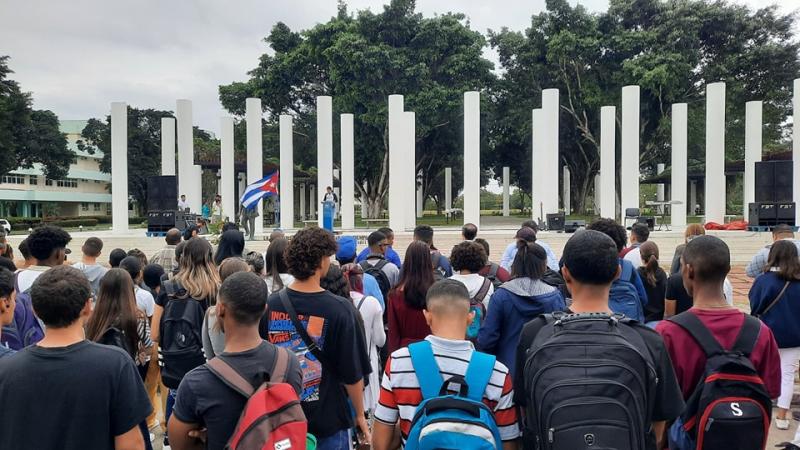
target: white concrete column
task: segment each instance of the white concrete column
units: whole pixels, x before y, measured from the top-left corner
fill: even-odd
[[[463,184],[464,212],[463,217],[464,223],[472,223],[480,227],[480,109],[480,93],[476,91],[464,92],[464,179]]]
[[[326,192],[326,188],[333,185],[333,128],[332,105],[332,97],[328,96],[319,96],[317,99],[317,186],[320,193]],[[319,226],[323,226],[323,216],[321,208],[318,220]],[[322,197],[314,199],[314,207],[321,203]]]
[[[291,115],[280,115],[279,119],[280,151],[280,224],[281,228],[285,230],[294,228],[294,175],[293,152],[293,119]]]
[[[355,204],[354,155],[354,114],[343,114],[340,116],[341,128],[341,142],[340,146],[341,150],[341,219],[342,229],[349,230],[355,228]]]
[[[200,213],[202,205],[201,179],[197,177],[198,167],[194,166],[193,133],[192,104],[190,100],[177,100],[176,108],[177,128],[178,160],[178,196],[185,194],[192,213]]]
[[[127,104],[123,102],[112,102],[111,107],[111,164],[112,196],[112,231],[117,234],[126,233],[128,229],[128,173],[127,150],[128,139],[127,126]]]
[[[746,103],[745,126],[745,162],[743,208],[744,220],[749,220],[749,203],[755,202],[755,163],[761,161],[762,157],[762,101],[751,101]]]
[[[542,127],[540,128],[542,137],[542,153],[545,176],[542,183],[542,201],[544,205],[544,214],[557,213],[559,209],[559,187],[558,182],[548,182],[553,176],[557,176],[559,168],[559,89],[544,89],[542,93]]]
[[[510,217],[510,167],[503,167],[503,217]]]
[[[301,222],[307,220],[306,198],[307,200],[306,184],[304,183],[300,185],[300,197],[299,202]]]
[[[403,192],[408,193],[416,191],[417,181],[418,176],[416,166],[416,144],[415,135],[416,131],[415,120],[415,112],[405,111],[403,114],[404,121],[403,126],[403,144],[406,148],[405,155],[403,159],[403,182],[406,187]],[[405,220],[405,230],[412,230],[416,225],[416,196],[406,195],[402,199],[405,199],[404,211],[408,212],[404,214]]]
[[[594,205],[594,210],[596,214],[599,214],[600,209],[601,187],[601,177],[598,172],[594,177],[594,181],[593,185],[594,189],[593,193],[594,199],[593,203]]]
[[[600,182],[601,195],[599,203],[601,217],[616,219],[615,197],[615,187],[616,169],[615,164],[616,116],[616,108],[613,106],[606,106],[601,108],[601,127]]]
[[[692,215],[696,215],[698,206],[697,201],[697,180],[691,180],[690,185],[690,211]]]
[[[571,212],[571,174],[568,166],[564,165],[562,170],[563,182],[563,189],[562,198],[564,209],[564,213],[568,216]]]
[[[533,220],[539,220],[543,221],[547,218],[541,214],[544,208],[544,185],[547,178],[546,173],[546,165],[543,140],[542,123],[542,118],[543,114],[542,109],[532,109],[532,126],[531,130],[532,148],[532,187],[531,192],[532,206],[531,211]]]
[[[310,195],[309,193],[310,198],[309,205],[310,207],[309,212],[311,219],[314,219],[317,214],[317,207],[318,199],[316,186],[312,185],[310,187]]]
[[[389,216],[389,226],[396,231],[405,230],[406,222],[404,206],[406,202],[403,198],[405,185],[403,181],[404,163],[403,159],[408,157],[405,153],[403,134],[404,127],[403,110],[403,95],[390,95],[388,99],[388,110],[389,178],[388,210]]]
[[[665,201],[665,183],[658,183],[657,186],[656,200],[661,202]],[[659,175],[663,173],[665,169],[665,163],[658,163],[656,167],[656,174]]]
[[[640,162],[639,152],[640,90],[639,86],[624,86],[622,90],[621,129],[621,159],[620,164],[621,212],[629,208],[640,208],[639,190]]]
[[[792,133],[793,143],[792,147],[793,171],[793,199],[796,204],[796,218],[795,225],[800,225],[800,79],[795,79],[793,85],[793,122]]]
[[[161,150],[162,164],[161,175],[168,176],[174,176],[176,173],[175,164],[176,166],[175,141],[175,119],[170,117],[165,117],[161,119]]]
[[[707,84],[706,91],[706,144],[705,179],[705,222],[711,222],[724,223],[726,201],[725,164],[725,100],[726,86],[724,82]]]
[[[253,183],[263,178],[263,156],[262,116],[263,112],[260,98],[246,98],[246,132],[247,154],[247,185]],[[263,201],[258,201],[257,208],[259,215],[255,222],[255,234],[259,236],[263,235]]]
[[[416,210],[416,218],[422,218],[424,214],[424,198],[423,187],[421,181],[421,177],[418,177],[416,189],[416,197],[415,195],[416,200],[415,204]]]
[[[688,156],[688,107],[686,103],[672,104],[672,132],[671,177],[670,201],[681,201],[680,205],[671,205],[670,209],[671,217],[671,224],[675,227],[682,227],[686,225],[687,205],[689,211],[694,211],[694,204],[696,200],[694,193],[695,185],[693,181],[693,198],[688,203],[686,194],[687,184]]]
[[[234,119],[231,117],[221,117],[221,124],[220,144],[221,148],[220,157],[220,193],[222,200],[222,207],[223,217],[228,216],[230,220],[235,222],[236,217],[235,213],[236,209],[237,201],[235,197],[235,185],[236,181],[234,163]]]
[[[445,180],[445,194],[444,192],[445,200],[445,211],[452,209],[452,167],[446,167],[444,176]]]

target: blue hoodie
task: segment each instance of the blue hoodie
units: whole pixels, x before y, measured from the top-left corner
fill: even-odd
[[[509,373],[514,373],[515,367],[515,356],[521,330],[526,323],[542,314],[566,310],[565,300],[557,288],[550,286],[539,280],[534,280],[527,278],[517,278],[505,283],[492,294],[485,320],[478,334],[478,350],[496,355],[497,359],[509,368]]]
[[[779,348],[787,348],[800,347],[800,281],[791,281],[783,295],[768,312],[759,318],[769,327],[773,334]],[[767,272],[756,278],[749,292],[751,311],[760,315],[777,297],[784,287],[786,282],[775,272]]]

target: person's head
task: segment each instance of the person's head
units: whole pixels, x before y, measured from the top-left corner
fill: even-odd
[[[141,250],[137,248],[136,248],[129,250],[127,253],[128,256],[132,256],[138,258],[140,263],[142,267],[146,266],[148,264],[148,260],[146,254]]]
[[[424,242],[418,240],[412,242],[406,250],[401,277],[395,289],[402,289],[405,302],[408,306],[419,310],[424,309],[426,292],[434,282],[433,268],[430,251],[430,247]]]
[[[259,252],[253,251],[249,251],[243,256],[250,269],[250,271],[261,277],[264,277],[264,272],[265,264],[263,255]]]
[[[330,193],[332,192],[332,188],[331,186],[327,186],[326,190],[329,194]]]
[[[165,241],[167,245],[176,245],[180,243],[181,239],[181,231],[176,228],[172,228],[168,230],[165,236]]]
[[[220,203],[221,201],[221,197],[220,195],[216,195],[214,200],[216,203]]]
[[[370,254],[384,255],[388,246],[388,242],[384,234],[380,232],[376,231],[371,233],[368,237],[368,245],[370,249]]]
[[[607,310],[608,292],[613,281],[617,278],[620,271],[617,244],[606,234],[596,230],[582,230],[577,232],[569,239],[564,248],[562,262],[563,266],[561,271],[567,286],[573,298],[573,303],[591,299],[605,299],[606,303],[601,309]]]
[[[127,256],[119,263],[119,269],[121,269],[128,273],[135,285],[139,282],[142,275],[143,266],[138,258],[134,256]]]
[[[14,274],[15,273],[5,268],[0,268],[0,326],[5,326],[11,324],[14,318],[14,313],[16,305],[15,296]]]
[[[239,229],[238,225],[232,222],[225,222],[222,226],[220,231],[223,233],[230,230],[234,230],[238,231]]]
[[[48,225],[44,225],[33,230],[27,238],[27,244],[31,254],[37,260],[37,265],[44,266],[54,266],[63,264],[66,257],[67,252],[66,248],[71,239],[70,235],[60,227]]]
[[[159,292],[161,287],[161,280],[165,273],[164,269],[161,265],[157,264],[147,264],[143,269],[143,281],[146,286],[155,292]]]
[[[484,252],[487,257],[486,265],[487,264],[489,264],[490,247],[489,242],[482,238],[475,238],[474,242],[480,245],[484,250]]]
[[[219,277],[221,282],[224,282],[227,278],[235,273],[241,272],[245,272],[250,271],[250,267],[245,260],[239,257],[234,257],[224,260],[219,267]]]
[[[251,272],[241,271],[232,274],[223,281],[220,287],[216,312],[220,322],[222,331],[236,327],[251,328],[256,332],[259,322],[265,311],[268,294],[267,286],[261,278]]]
[[[28,245],[28,239],[26,238],[21,241],[17,247],[21,254],[27,264],[34,264],[34,259],[30,252]]]
[[[527,278],[537,280],[542,278],[547,269],[547,255],[544,248],[535,243],[519,239],[516,244],[517,252],[511,266],[511,274],[512,278]]]
[[[218,265],[227,258],[232,257],[241,257],[245,244],[243,232],[231,230],[222,233],[214,258],[214,262]]]
[[[357,241],[355,237],[351,236],[341,236],[337,241],[338,246],[335,257],[338,263],[343,266],[350,263],[354,262],[356,258]]]
[[[321,278],[320,283],[321,288],[324,289],[333,294],[344,298],[349,299],[350,287],[347,280],[344,276],[341,269],[336,264],[330,264],[328,270],[325,275]]]
[[[514,236],[517,241],[522,241],[530,243],[534,243],[537,239],[536,235],[536,231],[532,228],[528,227],[521,227]]]
[[[451,252],[450,260],[453,270],[461,272],[465,271],[471,274],[476,274],[486,265],[487,257],[484,248],[479,244],[475,242],[467,240],[454,246]]]
[[[393,229],[392,229],[388,227],[382,227],[377,230],[378,231],[384,234],[389,245],[389,246],[393,246],[394,244],[395,235]]]
[[[470,298],[468,290],[463,283],[450,279],[445,279],[434,283],[426,293],[425,306],[423,313],[427,323],[431,329],[432,334],[452,339],[464,338],[467,328],[474,320],[474,313],[470,311]]]
[[[90,258],[96,258],[100,256],[102,251],[103,245],[103,241],[96,237],[89,237],[85,242],[81,248],[83,255]]]
[[[116,248],[109,253],[109,264],[111,268],[118,268],[122,260],[128,256],[124,249]]]
[[[361,266],[353,263],[342,265],[341,270],[345,278],[348,282],[350,290],[358,292],[363,294],[364,290],[363,285],[363,270]]]
[[[638,243],[640,244],[646,242],[649,237],[650,232],[649,228],[645,223],[638,222],[633,224],[631,228],[630,239],[631,243]]]
[[[181,194],[180,197],[181,201],[185,201],[186,199],[186,198],[185,194]]]
[[[0,267],[4,268],[13,272],[14,272],[18,269],[17,268],[13,260],[5,256],[0,256]]]
[[[434,231],[432,227],[428,225],[418,225],[414,230],[413,234],[414,240],[423,242],[433,249],[436,249],[433,245],[433,241]]]
[[[785,224],[780,224],[772,227],[772,236],[774,241],[778,241],[784,239],[794,239],[794,232],[793,228]]]
[[[269,236],[268,241],[271,242],[276,239],[281,238],[285,238],[285,234],[283,230],[279,229],[276,229],[271,232]]]
[[[197,236],[199,232],[199,227],[195,224],[188,224],[184,230],[183,235],[184,240],[187,241]]]
[[[134,284],[128,272],[120,268],[109,270],[101,279],[96,301],[91,316],[86,325],[86,339],[97,342],[101,340],[104,334],[110,327],[115,327],[122,331],[128,341],[129,349],[138,349],[137,323],[139,315],[134,294]],[[138,264],[138,260],[134,257],[129,257],[134,263]]]
[[[212,258],[212,246],[204,239],[192,239],[187,241],[180,258],[179,266],[179,270],[174,279],[186,289],[189,296],[197,300],[210,299],[212,302],[216,297],[219,284],[219,277]]]
[[[184,250],[186,245],[187,241],[181,241],[175,248],[175,262],[179,264]]]
[[[626,231],[624,227],[612,219],[606,218],[600,218],[591,222],[586,228],[586,230],[591,230],[600,232],[610,237],[617,247],[617,254],[625,248],[627,241]]]
[[[800,278],[800,259],[798,255],[797,247],[793,242],[785,240],[777,240],[771,247],[768,257],[768,262],[765,271],[776,270],[779,277],[787,281],[794,281]]]
[[[14,259],[13,248],[7,241],[6,236],[4,232],[0,231],[0,256],[2,256],[12,260]]]
[[[90,315],[92,310],[91,303],[92,292],[89,282],[82,272],[72,266],[64,265],[58,265],[44,272],[36,278],[32,286],[30,292],[33,308],[36,315],[45,325],[49,329],[57,329],[66,328],[79,322],[81,326]]]
[[[697,237],[688,242],[682,256],[682,274],[683,282],[689,296],[693,296],[696,290],[707,289],[719,292],[719,299],[723,300],[723,283],[730,269],[730,254],[728,246],[720,239],[714,236],[706,235]]]
[[[521,228],[530,228],[534,230],[534,232],[538,232],[539,230],[538,225],[536,221],[531,219],[528,219],[521,224]]]
[[[330,257],[335,254],[337,246],[333,235],[328,231],[318,227],[310,227],[297,232],[289,243],[286,250],[285,255],[288,271],[295,279],[303,281],[313,277],[322,278],[328,271],[330,264]]]
[[[466,223],[468,224],[463,225],[461,232],[464,240],[471,241],[475,239],[477,235],[478,231],[478,227],[474,224],[470,223]]]
[[[686,229],[684,233],[685,243],[687,243],[691,240],[697,236],[705,235],[705,229],[702,224],[695,223],[687,225]]]
[[[652,241],[645,241],[639,248],[641,260],[644,268],[645,268],[646,278],[644,281],[651,286],[655,286],[657,283],[657,274],[659,267],[659,247]]]

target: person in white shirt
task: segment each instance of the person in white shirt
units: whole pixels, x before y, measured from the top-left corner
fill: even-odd
[[[294,281],[294,277],[288,273],[288,267],[284,255],[289,241],[284,237],[277,237],[271,241],[265,256],[265,279],[270,295],[288,286]]]
[[[34,229],[26,239],[29,250],[32,256],[36,261],[34,265],[18,272],[17,279],[17,285],[20,292],[25,292],[29,290],[35,281],[42,273],[55,266],[63,265],[70,250],[66,248],[71,239],[71,235],[58,226],[45,225]]]
[[[181,194],[179,202],[178,200],[178,209],[182,211],[184,211],[190,209],[190,207],[187,201],[186,202],[186,198],[185,194]]]
[[[634,223],[631,228],[630,238],[631,246],[627,249],[623,251],[622,257],[633,265],[634,269],[637,269],[642,266],[642,261],[639,247],[648,240],[650,231],[647,225],[643,223]]]
[[[134,291],[136,300],[137,308],[145,314],[150,319],[154,312],[155,302],[151,293],[139,286],[142,280],[143,274],[143,267],[139,258],[132,256],[126,256],[120,263],[119,268],[124,270],[129,273],[134,284]]]
[[[485,251],[481,245],[472,241],[465,241],[454,246],[451,252],[450,259],[454,274],[449,278],[460,282],[466,286],[470,297],[474,299],[479,300],[488,308],[491,296],[494,292],[494,287],[490,280],[478,273],[484,266],[487,259]],[[482,298],[476,299],[481,294]]]
[[[211,214],[211,223],[222,223],[224,219],[222,205],[221,196],[217,195],[212,205]]]
[[[517,241],[523,237],[520,233],[524,234],[524,239],[529,242],[534,242],[544,249],[547,255],[547,267],[556,272],[560,272],[559,262],[555,254],[548,244],[538,239],[537,235],[538,231],[538,226],[534,220],[526,220],[522,225],[516,236],[514,241],[507,246],[500,260],[500,266],[511,273],[511,267],[515,258],[518,249],[517,245]],[[533,234],[522,231],[526,228],[532,230]]]

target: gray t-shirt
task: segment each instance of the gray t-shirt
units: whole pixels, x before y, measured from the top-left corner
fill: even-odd
[[[107,273],[109,269],[99,264],[92,264],[88,265],[82,262],[78,262],[72,266],[81,271],[86,276],[90,283],[94,295],[96,296],[99,291],[99,283],[103,276]]]

